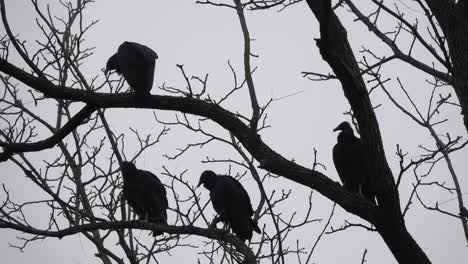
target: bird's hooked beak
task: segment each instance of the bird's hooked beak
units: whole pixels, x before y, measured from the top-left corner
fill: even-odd
[[[202,185],[202,181],[199,181],[198,185],[196,186],[199,187]]]
[[[335,128],[334,127],[333,132],[340,131],[341,130],[340,126],[339,126]]]

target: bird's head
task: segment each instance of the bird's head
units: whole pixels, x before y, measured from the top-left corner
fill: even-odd
[[[351,133],[352,135],[353,131],[353,130],[351,126],[348,122],[345,121],[341,123],[334,129],[333,130],[334,132],[338,131],[342,131],[344,132]]]
[[[218,177],[213,171],[207,170],[201,174],[198,185],[196,186],[198,187],[203,184],[203,185],[206,189],[211,190],[215,185],[217,181],[217,177]]]
[[[105,73],[106,74],[108,74],[111,70],[115,70],[118,73],[120,73],[120,69],[118,63],[117,54],[115,54],[109,58],[106,64]]]
[[[127,161],[123,161],[121,164],[120,168],[121,168],[122,173],[126,174],[129,173],[136,171],[136,166],[131,162]]]

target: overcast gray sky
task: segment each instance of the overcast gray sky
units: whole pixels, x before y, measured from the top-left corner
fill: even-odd
[[[329,68],[322,60],[313,39],[319,37],[317,22],[304,2],[282,11],[247,12],[247,21],[251,32],[253,53],[260,56],[252,61],[258,68],[254,75],[259,100],[264,105],[269,99],[299,93],[273,103],[269,111],[271,127],[262,133],[262,138],[276,151],[304,166],[312,167],[314,146],[318,151],[319,159],[326,167],[325,174],[337,181],[339,179],[332,163],[331,150],[336,141],[336,135],[331,131],[336,125],[347,118],[342,113],[350,109],[338,81],[312,82],[302,77],[301,71],[330,72]],[[100,74],[106,61],[123,41],[136,41],[152,48],[160,55],[156,67],[155,87],[164,83],[180,87],[184,84],[175,64],[184,64],[189,74],[210,74],[209,92],[215,99],[233,87],[233,81],[227,63],[228,59],[238,72],[242,74],[242,36],[237,16],[233,10],[199,5],[192,1],[99,0],[85,11],[89,20],[98,19],[99,23],[89,31],[86,45],[96,47],[93,54],[81,68],[89,79]],[[459,220],[424,210],[416,200],[406,219],[409,231],[434,263],[467,263],[468,251]],[[33,242],[22,252],[9,246],[20,233],[0,230],[0,255],[4,263],[98,263],[94,256],[95,250],[83,236],[77,236]],[[314,263],[359,263],[364,249],[368,248],[367,263],[396,263],[379,235],[356,228],[324,237],[314,255]],[[398,161],[395,155],[395,144],[399,144],[413,156],[419,154],[418,145],[423,144],[434,147],[429,134],[395,109],[381,91],[375,91],[371,97],[374,105],[382,104],[377,113],[388,160],[395,174],[398,170]],[[161,154],[174,152],[191,138],[181,138],[182,132],[166,136],[163,141],[136,162],[139,167],[159,174],[164,164],[176,173],[188,169],[195,185],[202,170],[214,167],[200,163],[208,153],[222,158],[231,154],[222,146],[213,146],[193,153],[178,161],[168,162]],[[40,35],[33,21],[36,15],[27,0],[6,0],[8,19],[15,34],[31,43]],[[163,128],[154,121],[151,111],[113,109],[106,113],[114,131],[129,132],[129,126],[156,133]],[[387,66],[386,71],[392,77],[400,77],[420,105],[425,108],[430,90],[425,83],[425,75],[403,64],[396,62]],[[0,163],[0,181],[10,189],[12,197],[23,201],[39,194],[12,163]],[[366,29],[340,10],[344,24],[348,25],[348,35],[356,52],[365,44],[383,51],[388,50],[370,36]],[[308,190],[287,180],[279,179],[271,181],[268,189],[294,188],[293,197],[287,210],[302,210],[301,202],[307,200]],[[437,129],[440,134],[449,133],[466,137],[459,111],[448,108],[443,114],[451,120]],[[468,153],[466,149],[455,154],[453,160],[463,188],[468,189],[466,157]],[[225,105],[229,110],[249,113],[250,102],[245,89]],[[326,218],[332,206],[331,202],[315,193],[313,212],[315,218]],[[197,256],[195,252],[179,250],[185,254],[161,255],[162,263],[191,263]],[[312,224],[297,234],[305,239],[310,237],[310,249],[324,222],[320,224]],[[345,219],[360,220],[339,208],[331,224],[335,227],[341,226]],[[413,178],[409,175],[402,181],[401,196],[402,204],[406,204]],[[452,183],[444,164],[440,162],[431,176]],[[423,197],[429,201],[447,201],[451,195],[437,192],[423,192]],[[243,182],[253,197],[254,206],[258,203],[254,181],[250,178]],[[456,212],[457,204],[455,200],[444,204],[444,208]],[[28,156],[38,161],[44,159],[40,152]],[[227,172],[227,165],[218,165],[213,169],[223,172]],[[158,113],[165,118],[172,118],[174,113]],[[225,136],[224,132],[214,127],[213,131]],[[49,1],[53,11],[56,5],[55,1]],[[398,94],[397,86],[393,84],[393,91]],[[168,180],[160,177],[163,182]]]

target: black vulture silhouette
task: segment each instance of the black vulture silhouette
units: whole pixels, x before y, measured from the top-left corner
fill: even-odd
[[[347,122],[343,122],[332,131],[341,131],[337,137],[337,143],[333,149],[333,159],[335,167],[342,182],[345,189],[356,193],[360,193],[374,204],[375,202],[375,194],[372,187],[371,176],[369,172],[369,166],[366,152],[360,139],[355,136],[351,125]]]
[[[252,218],[253,214],[253,210],[250,199],[248,194],[239,181],[232,177],[223,175],[218,175],[211,171],[207,170],[202,173],[199,182],[198,186],[202,185],[210,191],[210,196],[212,204],[219,217],[215,220],[213,224],[216,225],[217,221],[221,221],[229,225],[232,230],[242,241],[249,240],[252,238],[252,230],[258,233],[262,233],[257,224]]]
[[[154,78],[155,64],[156,59],[158,59],[158,55],[150,48],[144,45],[138,43],[125,41],[119,47],[117,53],[116,53],[108,59],[106,66],[106,73],[114,69],[118,74],[122,74],[135,94],[135,99],[140,102],[145,100],[146,96],[150,95],[150,91],[152,88]]]
[[[168,202],[165,188],[157,176],[147,171],[137,169],[133,163],[125,161],[121,165],[121,170],[123,178],[123,196],[130,206],[138,216],[139,218],[152,223],[161,224],[167,224],[167,214]],[[153,232],[153,237],[162,234],[162,232]]]

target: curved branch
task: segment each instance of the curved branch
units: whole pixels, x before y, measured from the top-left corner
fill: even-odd
[[[0,71],[13,77],[50,98],[78,101],[101,108],[142,108],[177,111],[209,118],[233,134],[239,141],[253,156],[260,163],[260,167],[272,173],[280,175],[298,183],[316,190],[329,199],[337,203],[346,210],[361,217],[369,222],[373,222],[375,210],[371,203],[358,195],[345,191],[338,183],[333,181],[320,172],[306,168],[286,159],[268,146],[258,134],[251,133],[251,129],[231,112],[226,110],[220,106],[211,102],[187,97],[180,97],[156,95],[152,95],[142,104],[136,104],[132,94],[120,94],[98,93],[90,91],[61,87],[33,76],[25,72],[4,60],[0,59]]]
[[[171,234],[182,235],[195,235],[204,237],[223,241],[234,246],[238,252],[242,253],[245,256],[244,263],[256,263],[254,255],[250,248],[235,236],[223,230],[215,229],[206,229],[193,226],[177,226],[161,225],[139,221],[120,221],[116,222],[103,222],[81,225],[67,228],[57,231],[50,231],[42,230],[31,227],[5,222],[0,222],[0,229],[4,229],[6,228],[13,229],[30,234],[41,236],[62,238],[68,236],[80,233],[101,230],[116,230],[128,228],[131,229],[138,229],[163,232]]]

